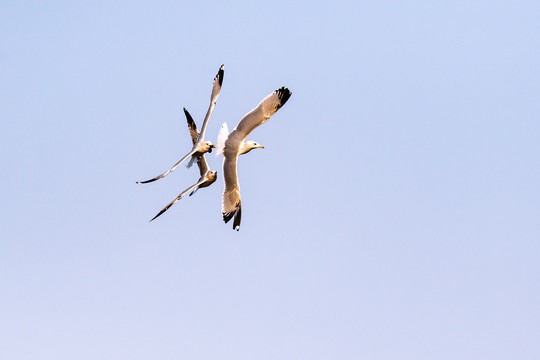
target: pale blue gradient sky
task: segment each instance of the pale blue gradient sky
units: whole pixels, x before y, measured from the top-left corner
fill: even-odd
[[[536,1],[487,1],[267,2],[262,5],[238,2],[65,2],[3,1],[0,6],[0,158],[2,165],[0,271],[0,359],[466,359],[540,359],[540,145],[540,3]],[[134,182],[156,175],[174,164],[191,146],[182,110],[185,106],[200,125],[208,104],[212,79],[222,62],[226,65],[223,88],[206,134],[214,140],[223,121],[231,127],[271,91],[286,85],[293,93],[290,101],[269,121],[249,136],[267,147],[242,157],[239,168],[243,203],[243,224],[238,234],[221,221],[222,177],[212,186],[182,200],[152,224],[147,221],[180,192],[198,179],[198,170],[181,168],[156,183],[138,186]],[[221,161],[211,156],[208,163],[221,174]]]

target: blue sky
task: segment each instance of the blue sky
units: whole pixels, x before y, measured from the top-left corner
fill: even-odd
[[[8,359],[337,359],[536,359],[540,357],[540,245],[540,191],[540,101],[540,4],[536,1],[489,1],[267,2],[263,4],[236,2],[58,2],[4,1],[0,6],[0,159],[3,165],[0,258],[0,357]],[[293,94],[286,106],[249,136],[266,147],[241,157],[239,166],[243,211],[240,233],[221,221],[222,180],[179,202],[153,223],[147,221],[199,176],[196,169],[179,168],[161,181],[144,185],[134,184],[167,169],[192,147],[181,107],[186,107],[200,126],[208,104],[212,80],[221,64],[225,64],[224,84],[206,134],[214,142],[223,121],[231,127],[271,91],[286,85]],[[210,167],[221,175],[221,159],[208,156]]]

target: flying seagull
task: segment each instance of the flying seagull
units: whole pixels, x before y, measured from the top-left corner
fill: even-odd
[[[217,176],[217,172],[210,170],[204,154],[197,158],[197,163],[200,173],[200,177],[197,183],[183,191],[183,192],[170,203],[166,206],[153,218],[150,221],[154,220],[166,211],[186,194],[191,191],[190,196],[192,195],[200,188],[208,187],[216,181]],[[195,144],[199,136],[195,123],[188,111],[184,107],[184,111],[187,121],[189,130],[192,140],[193,144]]]
[[[241,217],[241,203],[240,190],[237,173],[237,163],[238,155],[247,152],[256,147],[263,147],[253,142],[246,142],[245,139],[254,129],[265,122],[283,106],[291,96],[289,89],[282,87],[269,95],[259,103],[259,105],[244,116],[230,134],[226,135],[226,123],[222,128],[218,137],[218,144],[223,143],[223,173],[225,186],[223,195],[222,206],[223,221],[227,224],[234,216],[233,229],[238,231],[240,227]]]
[[[137,181],[137,183],[149,183],[155,181],[164,177],[174,170],[188,158],[191,157],[191,158],[187,166],[189,168],[193,163],[195,161],[207,152],[211,152],[215,145],[208,141],[204,141],[204,137],[208,122],[216,103],[222,85],[224,74],[224,65],[221,66],[215,78],[214,78],[212,91],[210,104],[203,122],[200,134],[194,143],[191,151],[176,163],[173,167],[161,174],[151,179],[144,181]]]

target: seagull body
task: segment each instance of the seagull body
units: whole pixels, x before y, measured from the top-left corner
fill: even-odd
[[[264,123],[284,105],[291,95],[289,89],[282,87],[269,95],[259,103],[259,105],[244,116],[230,134],[226,135],[227,129],[226,123],[223,125],[218,136],[218,142],[217,153],[223,152],[224,157],[223,164],[223,173],[225,186],[223,195],[222,208],[223,219],[227,224],[234,216],[233,229],[239,230],[241,219],[241,203],[240,190],[237,173],[237,159],[240,154],[246,153],[255,148],[263,146],[251,141],[245,141],[246,137],[257,127]]]
[[[188,192],[190,197],[192,195],[200,188],[208,187],[216,181],[217,177],[217,172],[210,170],[204,154],[197,158],[197,163],[200,173],[200,177],[197,183],[188,188],[181,193],[170,203],[166,206],[153,218],[150,221],[154,220],[166,211],[179,200],[184,197]],[[199,136],[196,126],[191,116],[188,111],[184,108],[184,112],[187,120],[188,126],[193,143],[195,144]]]
[[[202,126],[201,131],[193,145],[192,150],[176,163],[173,167],[161,174],[151,179],[144,181],[137,181],[137,183],[147,183],[155,181],[164,177],[174,170],[187,159],[191,157],[191,158],[187,166],[188,168],[203,155],[207,152],[211,152],[215,145],[209,141],[205,141],[204,137],[208,123],[210,117],[216,104],[217,99],[221,89],[224,75],[224,65],[221,66],[215,78],[214,78],[210,104],[208,109]]]

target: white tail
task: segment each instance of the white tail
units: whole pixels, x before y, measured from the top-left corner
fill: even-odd
[[[215,155],[216,157],[222,154],[224,149],[225,143],[227,139],[229,134],[228,127],[226,123],[223,123],[218,134],[217,141],[216,149],[216,153]]]

